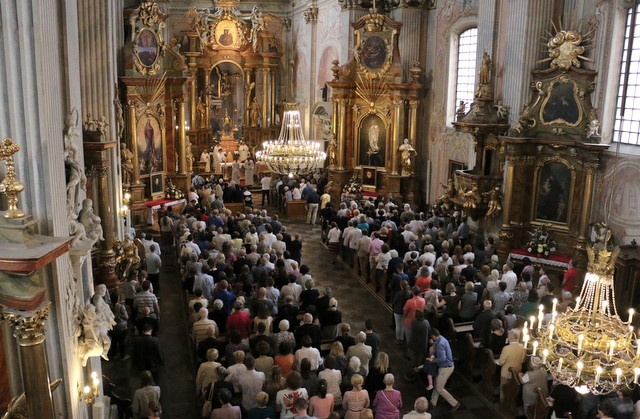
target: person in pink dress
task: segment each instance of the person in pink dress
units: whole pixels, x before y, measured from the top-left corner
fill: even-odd
[[[344,393],[343,399],[343,408],[346,412],[344,418],[347,419],[359,419],[361,411],[369,406],[370,404],[369,396],[367,391],[362,389],[362,387],[364,380],[363,376],[359,374],[354,374],[351,379],[351,382],[353,389]]]
[[[376,394],[373,404],[375,411],[375,419],[399,419],[400,415],[400,410],[403,406],[401,393],[393,388],[394,382],[394,378],[393,374],[385,374],[384,379],[385,389],[379,390]]]
[[[319,419],[327,419],[334,410],[334,395],[331,393],[327,393],[327,380],[321,379],[318,384],[317,394],[309,399],[309,415],[316,417]]]

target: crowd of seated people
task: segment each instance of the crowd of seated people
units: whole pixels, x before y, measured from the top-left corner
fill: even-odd
[[[575,306],[576,286],[579,275],[576,262],[572,261],[566,272],[550,279],[542,267],[536,267],[527,257],[517,267],[510,261],[500,264],[496,250],[494,238],[474,235],[470,229],[467,218],[457,212],[452,215],[434,208],[430,213],[414,212],[410,204],[396,205],[392,199],[343,196],[343,200],[336,205],[328,204],[321,209],[324,234],[329,253],[336,255],[390,304],[392,310],[396,344],[407,349],[408,356],[419,371],[423,369],[429,392],[435,385],[438,374],[434,353],[428,338],[430,328],[447,329],[448,325],[454,326],[449,335],[456,338],[455,325],[468,324],[471,330],[474,351],[490,350],[498,369],[501,408],[507,416],[514,417],[519,413],[525,415],[536,399],[536,389],[541,386],[542,397],[549,397],[555,417],[594,417],[598,402],[587,396],[579,396],[573,388],[551,382],[537,358],[526,357],[521,331],[526,319],[538,312],[538,306],[543,305],[544,322],[550,321],[555,298],[558,313]],[[613,405],[616,412],[626,411],[632,401],[637,402],[640,395],[629,397],[611,395],[603,400]],[[503,391],[518,382],[522,387],[522,401],[517,401]]]

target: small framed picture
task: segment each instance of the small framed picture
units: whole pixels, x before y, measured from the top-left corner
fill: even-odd
[[[377,185],[377,171],[376,167],[364,166],[362,169],[362,186],[363,190],[370,191],[376,191]]]
[[[160,194],[164,192],[163,178],[163,174],[161,173],[156,173],[151,175],[151,195]]]

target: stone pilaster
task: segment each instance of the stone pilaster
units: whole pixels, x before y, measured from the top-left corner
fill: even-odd
[[[518,117],[524,105],[528,103],[531,97],[529,85],[531,79],[530,71],[540,65],[536,63],[542,56],[541,52],[542,48],[541,36],[545,36],[545,30],[549,28],[554,4],[554,0],[511,0],[508,8],[509,12],[505,19],[508,24],[505,56],[503,85],[509,87],[503,91],[504,103],[511,109],[510,121]]]
[[[391,18],[402,23],[398,40],[399,44],[400,57],[402,66],[402,79],[404,83],[410,81],[410,70],[411,64],[415,61],[421,61],[421,52],[426,48],[424,32],[422,26],[425,10],[423,7],[401,7],[394,9],[391,13]]]
[[[497,17],[498,9],[496,0],[478,0],[478,43],[476,68],[480,68],[483,51],[487,51],[491,57],[495,57],[495,40],[498,22]],[[476,86],[477,84],[477,76],[476,78]]]

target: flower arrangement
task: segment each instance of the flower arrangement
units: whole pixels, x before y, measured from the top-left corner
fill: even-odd
[[[165,189],[165,197],[168,199],[180,199],[184,197],[184,195],[180,189],[174,184],[169,180],[167,180],[167,186]]]
[[[528,233],[531,238],[527,245],[527,251],[530,253],[548,257],[548,256],[556,252],[556,241],[551,236],[546,226],[540,226],[542,227],[537,227]]]
[[[355,173],[348,182],[344,185],[343,189],[343,193],[348,194],[356,195],[362,192],[362,185],[361,185],[359,176]]]

